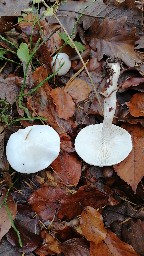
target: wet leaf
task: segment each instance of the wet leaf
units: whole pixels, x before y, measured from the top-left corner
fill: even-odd
[[[60,201],[64,198],[65,194],[65,191],[62,189],[54,187],[50,187],[44,186],[34,192],[30,197],[28,201],[34,211],[44,220],[53,220],[54,216],[55,216],[56,212],[60,206]]]
[[[79,181],[81,174],[81,163],[74,154],[69,154],[66,152],[61,152],[59,156],[57,158],[51,165],[54,170],[56,173],[57,179],[60,179],[64,184],[69,185],[77,185]]]
[[[90,256],[114,256],[110,251],[106,244],[102,241],[103,242],[101,242],[97,244],[96,244],[92,242],[90,244]]]
[[[6,202],[6,204],[4,204],[4,200],[5,200],[7,195],[7,191],[6,189],[2,189],[0,192],[1,196],[0,194],[0,241],[4,235],[8,232],[12,225],[12,223],[10,217],[11,217],[14,221],[17,211],[17,206],[13,199],[12,195],[9,192]],[[9,215],[10,213],[10,216]]]
[[[137,117],[144,116],[144,93],[138,93],[134,94],[130,101],[130,102],[127,103],[127,105],[129,108],[130,114],[135,117]]]
[[[88,246],[86,244],[84,240],[79,238],[72,238],[74,239],[70,239],[61,244],[62,252],[63,252],[65,256],[88,256],[90,255]]]
[[[141,60],[138,55],[134,49],[134,44],[137,39],[135,29],[133,29],[129,32],[125,27],[126,18],[122,16],[122,18],[115,20],[111,20],[107,18],[104,19],[102,23],[99,24],[97,21],[91,26],[90,30],[92,34],[92,37],[90,36],[89,35],[90,45],[94,51],[95,50],[97,49],[98,53],[98,60],[102,60],[104,54],[105,55],[112,57],[112,58],[117,57],[123,60],[123,61],[127,66],[134,67],[136,63],[141,63]]]
[[[107,234],[107,230],[104,227],[103,219],[101,214],[96,210],[93,208],[89,206],[82,212],[81,216],[81,220],[80,221],[81,225],[82,233],[86,238],[87,240],[96,243],[94,244],[98,244],[101,242],[105,239]]]
[[[60,135],[60,139],[61,143],[60,145],[61,149],[69,153],[71,153],[75,151],[73,146],[72,143],[71,138],[68,134],[64,133]]]
[[[67,219],[71,219],[81,214],[82,210],[87,206],[91,206],[93,207],[100,208],[106,205],[108,200],[107,195],[106,195],[100,191],[95,187],[91,186],[88,186],[84,185],[86,186],[81,186],[77,192],[71,195],[69,195],[61,202],[61,206],[58,212],[58,218],[62,219],[66,218]]]
[[[65,92],[63,88],[56,88],[51,91],[51,96],[55,105],[56,105],[56,110],[58,114],[59,118],[63,118],[63,119],[67,120],[74,115],[75,111],[75,105],[73,101],[71,96],[66,92]]]
[[[81,101],[83,101],[87,99],[91,91],[91,88],[90,87],[84,80],[80,79],[75,79],[71,82],[68,82],[64,88],[65,92],[67,92],[75,101],[77,103]]]
[[[122,127],[127,129],[126,130],[131,133],[133,144],[133,148],[131,152],[127,158],[120,163],[114,166],[114,168],[118,175],[126,182],[131,186],[134,192],[136,191],[137,187],[138,184],[144,175],[143,160],[144,162],[144,153],[143,149],[144,145],[144,128],[140,126],[132,125],[126,125]]]

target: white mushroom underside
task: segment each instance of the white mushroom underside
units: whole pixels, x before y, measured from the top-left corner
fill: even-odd
[[[19,130],[10,136],[6,149],[6,152],[7,158],[12,168],[19,172],[24,173],[33,173],[44,169],[47,167],[55,160],[59,153],[60,149],[60,140],[59,136],[55,130],[49,126],[47,125],[33,125],[35,126],[30,126]]]
[[[112,124],[111,131],[109,135],[109,139],[107,144],[105,143],[102,144],[102,130],[103,124],[97,124],[95,125],[90,125],[81,130],[77,136],[75,142],[75,147],[76,151],[81,158],[86,162],[89,164],[97,166],[110,166],[118,163],[125,159],[129,154],[132,149],[132,142],[130,134],[125,130],[122,128]]]

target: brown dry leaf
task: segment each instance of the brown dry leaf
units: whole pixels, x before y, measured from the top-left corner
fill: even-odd
[[[94,22],[90,29],[91,35],[89,38],[90,42],[90,45],[94,51],[95,50],[97,49],[98,53],[98,60],[102,60],[104,54],[105,55],[112,57],[112,58],[117,57],[123,60],[123,61],[127,66],[134,67],[136,63],[141,63],[141,59],[139,57],[137,53],[134,49],[134,44],[137,39],[135,28],[133,28],[130,32],[125,28],[126,18],[127,17],[122,17],[122,18],[115,20],[111,20],[107,18],[104,19],[102,23],[99,24],[98,21]]]
[[[110,251],[106,244],[102,241],[103,242],[101,242],[97,244],[96,244],[93,242],[90,243],[90,256],[113,256],[113,255]]]
[[[113,233],[109,231],[107,234],[105,241],[106,244],[109,250],[113,256],[138,256],[138,254],[134,251],[133,247],[128,244],[127,244],[122,241]]]
[[[71,95],[71,96],[75,101],[77,103],[83,101],[87,99],[91,91],[91,89],[89,85],[84,80],[80,79],[75,79],[71,82],[68,82],[64,88],[65,92],[66,92]]]
[[[102,216],[98,211],[93,208],[89,206],[88,207],[87,206],[83,212],[82,212],[81,216],[80,225],[82,230],[82,234],[86,237],[87,240],[96,243],[94,244],[98,244],[101,242],[105,239],[107,234],[107,230],[105,229]]]
[[[12,195],[9,192],[6,202],[6,204],[4,204],[4,200],[7,194],[7,190],[3,188],[0,192],[0,223],[0,241],[4,235],[8,232],[11,227],[12,223],[8,214],[10,213],[13,220],[15,219],[17,211],[17,206],[13,199]]]
[[[144,175],[144,170],[143,166],[144,158],[144,149],[143,151],[144,145],[144,128],[140,126],[132,125],[126,125],[122,127],[124,128],[131,134],[133,143],[133,149],[132,151],[126,159],[120,163],[116,165],[114,165],[114,168],[117,173],[120,177],[122,179],[129,184],[132,188],[134,192],[136,191],[137,187],[138,184]]]
[[[126,242],[132,245],[135,250],[141,255],[144,255],[144,221],[143,221],[139,219],[137,221],[135,220],[129,219],[129,220],[124,222],[122,226],[122,239]]]
[[[137,86],[142,83],[144,83],[144,78],[142,77],[132,77],[130,78],[125,80],[123,84],[121,86],[119,91],[122,92],[126,89],[130,88],[128,87],[133,87]]]
[[[144,93],[138,93],[134,94],[130,101],[131,102],[129,102],[126,104],[129,108],[130,114],[135,117],[137,117],[144,116]]]
[[[13,104],[15,102],[16,102],[17,97],[19,93],[19,89],[17,85],[18,85],[19,81],[19,78],[17,77],[9,77],[5,79],[1,76],[0,77],[0,98],[6,100],[8,103]]]
[[[88,246],[86,244],[84,240],[80,238],[73,238],[71,239],[70,239],[66,241],[61,245],[62,251],[63,252],[65,256],[88,256],[90,255]]]
[[[144,47],[144,36],[141,36],[139,40],[137,42],[136,40],[136,45],[138,45],[134,48],[137,49],[143,49]]]
[[[22,11],[22,10],[30,8],[29,7],[29,5],[31,1],[29,0],[22,1],[16,0],[6,0],[4,1],[0,1],[0,16],[20,16]]]
[[[69,185],[77,185],[81,176],[81,163],[74,154],[69,154],[66,152],[61,152],[57,158],[51,165],[54,170],[56,174],[56,178],[63,182],[64,184]]]
[[[71,137],[66,133],[64,133],[60,135],[60,139],[61,143],[60,146],[62,150],[67,152],[70,153],[74,152],[75,150],[72,144]]]
[[[86,206],[90,206],[98,208],[101,208],[107,204],[108,200],[108,199],[107,195],[106,195],[97,189],[96,187],[90,186],[84,185],[86,186],[81,186],[77,192],[73,194],[69,195],[66,196],[61,202],[61,206],[58,212],[58,218],[61,219],[65,219],[63,218],[70,219],[74,218],[79,215],[80,215],[83,210]]]
[[[52,90],[50,95],[51,95],[52,98],[54,103],[56,106],[56,110],[58,114],[59,118],[63,118],[63,119],[67,120],[74,115],[75,111],[75,105],[73,101],[71,96],[66,92],[65,93],[64,88],[57,88]]]
[[[63,199],[65,195],[65,191],[62,189],[54,187],[50,187],[44,186],[34,192],[30,197],[28,201],[34,211],[44,220],[51,220],[53,219],[57,209],[59,208],[61,199]]]
[[[32,213],[31,207],[27,205],[18,205],[16,218],[15,219],[15,224],[17,228],[17,229],[20,233],[20,235],[22,242],[22,248],[20,249],[18,249],[24,253],[28,253],[34,251],[39,245],[41,241],[41,238],[39,234],[40,229],[39,225],[39,221],[38,216],[37,217],[33,211]],[[19,242],[18,237],[14,229],[12,228],[11,228],[8,233],[7,236],[7,240],[14,246],[20,247],[19,246]]]
[[[60,244],[57,239],[45,231],[42,231],[41,234],[42,237],[44,241],[43,240],[43,245],[35,251],[36,254],[41,256],[42,255],[50,255],[57,254],[61,253]]]

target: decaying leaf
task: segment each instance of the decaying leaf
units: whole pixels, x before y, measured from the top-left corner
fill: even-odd
[[[107,18],[104,19],[102,23],[99,24],[96,20],[91,27],[90,30],[91,34],[92,32],[92,37],[90,36],[89,35],[90,45],[95,51],[97,48],[98,54],[98,60],[102,59],[104,55],[112,57],[112,58],[117,57],[123,60],[123,61],[127,66],[134,67],[136,63],[141,63],[141,59],[139,57],[137,53],[134,49],[134,44],[137,39],[136,33],[135,29],[133,29],[129,32],[125,27],[126,17],[122,17],[122,18],[115,20],[111,20]]]
[[[69,154],[66,152],[62,152],[57,158],[51,165],[55,172],[58,180],[62,181],[64,184],[69,185],[77,185],[79,181],[81,174],[81,163],[74,154]]]
[[[99,212],[93,208],[88,206],[82,213],[81,216],[81,220],[80,220],[82,232],[84,236],[85,236],[87,240],[96,243],[94,244],[98,244],[103,241],[106,237],[107,233],[107,231],[104,227],[102,215]]]
[[[88,256],[90,255],[88,246],[87,245],[83,239],[79,238],[74,238],[70,239],[61,244],[62,252],[63,252],[65,256]]]
[[[64,200],[61,201],[61,206],[58,212],[58,218],[62,219],[66,218],[67,219],[71,219],[81,214],[82,210],[87,206],[91,206],[93,207],[100,208],[106,205],[108,199],[107,195],[106,195],[97,189],[96,187],[90,186],[84,185],[86,186],[81,186],[76,193],[69,195],[66,196]]]
[[[137,187],[138,184],[144,175],[143,160],[144,162],[144,153],[143,149],[144,145],[144,128],[140,126],[132,125],[125,125],[124,128],[131,134],[133,143],[133,148],[131,152],[127,158],[125,160],[118,164],[114,166],[114,168],[118,175],[126,182],[132,187],[133,191],[136,191]]]
[[[130,101],[130,102],[127,103],[127,105],[129,108],[130,114],[135,117],[137,117],[144,116],[144,93],[138,93],[134,94]]]
[[[31,210],[30,206],[26,205],[18,205],[17,209],[18,211],[17,216],[16,214],[15,224],[17,228],[20,233],[20,237],[22,242],[22,248],[20,249],[19,250],[26,253],[34,251],[39,245],[40,243],[41,242],[39,233],[40,231],[38,224],[39,219],[35,215],[35,213]],[[11,228],[8,233],[7,236],[7,240],[14,246],[20,247],[19,246],[19,242],[18,237],[15,231]]]
[[[17,1],[17,2],[14,0],[7,0],[5,1],[1,1],[0,4],[0,16],[20,16],[22,11],[25,9],[29,8],[30,0],[21,1]]]
[[[64,198],[65,194],[65,190],[59,188],[43,186],[44,187],[42,187],[34,192],[30,197],[28,201],[34,211],[44,220],[52,220],[54,217],[56,213],[56,212],[60,206],[60,201]]]
[[[7,101],[8,103],[13,104],[16,100],[19,93],[19,89],[17,85],[18,85],[19,81],[19,78],[14,76],[15,77],[9,77],[5,79],[1,76],[0,77],[0,98]]]
[[[123,242],[113,233],[109,231],[104,228],[103,219],[101,215],[98,211],[91,207],[86,207],[86,209],[82,212],[81,217],[81,227],[83,234],[90,243],[90,255],[93,256],[124,256],[122,255],[129,256],[138,256],[138,255],[130,245]]]
[[[71,82],[68,82],[64,88],[65,92],[66,92],[71,95],[71,96],[75,101],[77,103],[81,101],[83,101],[87,99],[91,90],[90,86],[83,80],[81,79],[75,79]]]
[[[12,223],[9,214],[10,214],[12,219],[14,220],[17,212],[17,205],[14,201],[12,196],[9,192],[6,202],[6,204],[4,204],[4,201],[7,195],[7,191],[6,189],[2,189],[0,192],[1,193],[0,198],[0,241],[4,235],[8,232],[12,225]]]
[[[131,87],[135,87],[139,85],[140,84],[144,83],[144,78],[142,77],[130,77],[130,78],[125,80],[124,83],[122,83],[120,90],[121,91],[125,91],[127,89]]]
[[[114,233],[110,232],[109,231],[106,237],[105,242],[109,250],[112,254],[114,256],[124,256],[122,255],[129,256],[138,256],[138,254],[134,251],[133,247],[128,244],[125,243],[120,240]]]
[[[37,255],[50,255],[59,254],[61,252],[60,243],[55,237],[51,235],[47,232],[42,230],[41,235],[43,239],[43,245],[35,251]]]
[[[55,105],[56,105],[56,110],[58,114],[59,118],[63,118],[63,119],[67,120],[74,115],[75,111],[75,105],[73,101],[71,96],[66,92],[65,91],[63,88],[56,88],[51,91],[51,96]]]

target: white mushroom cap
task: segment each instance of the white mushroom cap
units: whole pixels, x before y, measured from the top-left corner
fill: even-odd
[[[71,62],[68,55],[65,53],[60,53],[56,54],[53,58],[52,63],[51,61],[52,71],[55,72],[57,71],[57,75],[60,76],[64,75],[68,72],[71,67]]]
[[[86,163],[97,166],[110,166],[116,164],[117,164],[126,158],[129,154],[132,149],[132,140],[130,135],[126,130],[122,128],[112,124],[110,133],[109,134],[109,138],[108,143],[103,143],[103,135],[102,131],[103,127],[103,123],[99,124],[93,125],[90,125],[82,129],[77,136],[75,142],[75,147],[76,151],[78,154]]]
[[[16,132],[11,135],[9,139],[6,147],[6,151],[7,159],[9,162],[12,168],[17,171],[23,173],[34,173],[44,169],[50,165],[57,157],[59,155],[60,149],[60,138],[57,132],[51,127],[47,125],[36,125],[32,126],[29,126],[24,129],[20,129]]]

